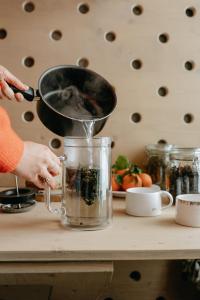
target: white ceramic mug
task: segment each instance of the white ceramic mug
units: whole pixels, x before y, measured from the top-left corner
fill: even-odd
[[[176,197],[176,212],[175,219],[176,223],[186,226],[195,227],[200,227],[200,194],[182,194],[177,196]]]
[[[162,210],[171,206],[172,206],[173,202],[173,198],[171,194],[169,192],[161,190],[159,189],[161,188],[153,186],[151,187],[143,187],[133,188],[127,189],[126,194],[126,212],[131,215],[138,216],[156,216],[161,214]],[[169,200],[167,205],[164,204],[164,198]]]

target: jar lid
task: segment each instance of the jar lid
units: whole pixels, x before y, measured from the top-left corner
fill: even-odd
[[[170,158],[173,159],[186,160],[190,160],[194,157],[200,157],[200,148],[194,147],[174,147],[171,152],[170,154]]]
[[[174,145],[170,144],[159,143],[157,144],[149,144],[146,146],[146,150],[147,152],[151,152],[152,154],[161,153],[166,153],[171,152],[172,148],[173,150]]]

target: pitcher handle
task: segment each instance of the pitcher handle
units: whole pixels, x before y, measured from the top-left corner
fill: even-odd
[[[167,197],[169,201],[170,202],[166,205],[163,205],[162,208],[163,209],[167,208],[171,206],[172,206],[173,202],[173,198],[171,194],[169,192],[165,191],[160,191],[161,195],[161,199],[163,195],[164,197],[164,195],[167,196]]]
[[[66,160],[66,156],[64,155],[65,156],[60,156],[59,158],[61,162],[62,166],[62,186],[61,203],[61,207],[57,208],[52,207],[51,198],[51,188],[50,186],[46,184],[44,192],[45,192],[44,197],[45,197],[45,201],[47,209],[52,213],[59,215],[65,215],[65,207],[64,209],[63,205],[65,190],[65,174],[64,161]]]

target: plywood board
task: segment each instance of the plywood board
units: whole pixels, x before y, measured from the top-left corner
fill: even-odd
[[[144,149],[145,145],[163,140],[169,143],[184,146],[200,146],[199,96],[200,92],[199,77],[200,21],[198,14],[200,7],[199,1],[177,0],[170,6],[168,0],[143,0],[140,4],[129,0],[116,0],[98,1],[88,0],[84,3],[77,0],[70,1],[60,0],[32,0],[32,8],[28,6],[28,13],[24,8],[24,1],[0,0],[0,27],[3,38],[0,39],[0,49],[1,63],[27,84],[36,88],[38,79],[43,71],[52,66],[62,64],[82,65],[95,71],[103,76],[115,87],[118,100],[117,107],[108,120],[100,135],[112,136],[115,143],[113,150],[113,161],[119,153],[126,154],[131,159],[138,161],[138,154]],[[25,102],[18,104],[2,101],[0,102],[9,112],[13,126],[20,136],[25,140],[29,139],[48,145],[53,138],[61,139],[44,127],[38,119],[35,109],[35,105]],[[22,117],[26,111],[31,111],[34,115],[33,121],[25,122]],[[24,66],[24,60],[30,57],[34,60],[28,60],[30,67]],[[1,176],[0,180],[2,184],[6,186],[7,178]],[[61,148],[53,150],[57,153],[62,153],[62,143]]]

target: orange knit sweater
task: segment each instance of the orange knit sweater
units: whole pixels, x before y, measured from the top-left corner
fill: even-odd
[[[0,108],[0,172],[12,172],[16,167],[20,160],[22,156],[24,146],[23,142],[13,130],[11,126],[10,120],[6,111],[1,107]]]

